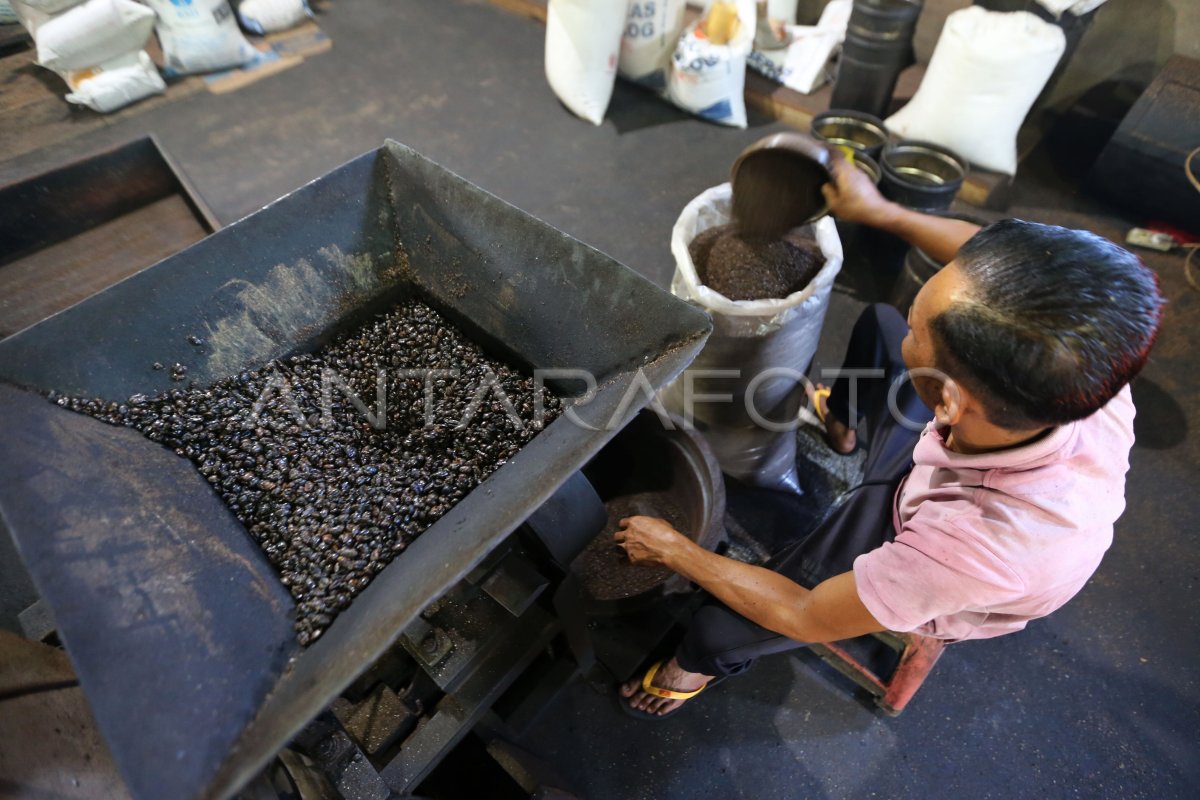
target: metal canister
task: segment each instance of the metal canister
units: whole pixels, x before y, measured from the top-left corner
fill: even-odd
[[[888,133],[882,121],[878,117],[858,111],[843,109],[832,109],[814,117],[811,127],[812,136],[837,147],[847,148],[877,160],[888,140]]]
[[[916,296],[925,283],[946,265],[919,248],[911,247],[905,257],[902,270],[897,277],[889,302],[903,313],[907,312]],[[983,226],[988,223],[984,220],[970,215],[951,212],[939,212],[937,216],[969,222]]]
[[[946,210],[961,187],[968,169],[967,161],[949,149],[933,143],[913,140],[903,140],[886,148],[881,159],[882,175],[881,190],[884,196],[907,207],[924,211]]]
[[[853,158],[853,162],[856,167],[865,173],[871,178],[872,182],[878,185],[881,179],[881,169],[878,163],[868,155],[861,153],[856,153]]]

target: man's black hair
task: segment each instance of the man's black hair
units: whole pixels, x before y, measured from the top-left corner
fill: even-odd
[[[1143,368],[1156,336],[1163,305],[1156,276],[1136,256],[1093,233],[1012,219],[997,222],[981,230],[960,249],[956,259],[967,280],[967,298],[958,300],[931,321],[943,370],[980,394],[986,416],[994,424],[1017,431],[1061,424],[1084,418],[1102,407]]]

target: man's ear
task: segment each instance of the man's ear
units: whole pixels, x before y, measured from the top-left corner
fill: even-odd
[[[948,376],[942,383],[940,398],[940,402],[935,410],[935,417],[940,425],[951,426],[958,424],[968,409],[974,406],[974,400],[963,386]]]

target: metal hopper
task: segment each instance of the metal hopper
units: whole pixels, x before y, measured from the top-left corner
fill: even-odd
[[[688,365],[711,329],[708,318],[594,249],[548,226],[397,143],[389,141],[220,232],[0,343],[0,516],[56,621],[102,732],[135,797],[226,797],[246,780],[392,643],[420,611],[462,578],[592,456],[648,399],[639,371],[658,389]],[[168,376],[150,364],[183,362],[198,386],[290,353],[310,349],[370,313],[387,307],[414,287],[488,349],[528,368],[556,367],[589,370],[600,383],[594,398],[576,411],[594,430],[560,418],[436,523],[384,570],[313,646],[300,650],[289,620],[293,603],[244,529],[188,462],[136,433],[60,409],[37,394],[50,390],[117,400],[171,388]],[[198,352],[187,336],[202,335],[209,344]]]

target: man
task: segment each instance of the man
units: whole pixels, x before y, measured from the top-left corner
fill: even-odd
[[[948,264],[917,294],[906,324],[893,307],[870,306],[856,324],[843,367],[885,374],[873,380],[844,377],[813,394],[832,449],[845,454],[858,447],[860,432],[867,445],[864,481],[813,532],[759,568],[704,551],[661,520],[640,516],[624,520],[614,539],[634,563],[665,565],[703,587],[712,599],[698,611],[674,657],[620,687],[629,712],[654,719],[672,713],[715,680],[743,672],[759,655],[886,630],[911,631],[952,641],[1005,635],[1058,608],[1083,587],[1111,542],[1113,524],[1122,511],[1134,412],[1127,383],[1142,369],[1155,338],[1163,303],[1155,277],[1135,256],[1093,234],[1010,219],[987,227],[920,214],[886,201],[860,171],[840,161],[825,195],[835,216],[887,230]]]

